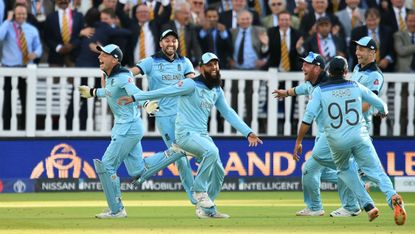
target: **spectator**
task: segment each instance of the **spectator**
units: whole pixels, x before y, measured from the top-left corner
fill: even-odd
[[[412,11],[407,12],[406,20],[407,30],[405,31],[399,31],[394,34],[394,45],[397,56],[396,57],[396,65],[395,72],[402,72],[415,73],[415,13],[412,9]],[[407,118],[408,110],[408,84],[403,82],[401,95],[402,99],[401,104],[400,127],[401,125],[400,134],[403,135],[407,135],[408,116]]]
[[[277,67],[281,71],[300,71],[301,65],[298,58],[299,56],[296,49],[296,44],[301,36],[300,32],[291,27],[291,16],[288,11],[283,11],[278,14],[279,22],[279,26],[269,28],[267,32],[269,40],[273,42],[269,44],[269,50],[268,67]]]
[[[391,0],[391,5],[387,11],[382,15],[382,22],[381,24],[389,27],[392,29],[392,33],[394,33],[398,31],[405,31],[406,29],[406,25],[405,21],[406,15],[409,10],[409,9],[405,7],[405,0]]]
[[[103,45],[110,44],[115,37],[122,37],[127,38],[132,33],[128,30],[117,27],[113,27],[114,25],[114,14],[112,9],[104,9],[101,13],[95,8],[90,8],[85,16],[85,21],[87,29],[93,30],[93,35],[85,36],[81,38],[81,46],[80,52],[76,59],[76,67],[95,67],[99,66],[99,62],[97,58],[99,51],[96,49],[98,45]],[[113,16],[111,19],[111,14]]]
[[[3,55],[1,61],[3,66],[8,67],[22,67],[33,62],[34,59],[40,57],[42,53],[42,47],[38,30],[33,26],[26,22],[27,16],[27,9],[25,5],[21,4],[17,4],[14,9],[14,11],[9,12],[7,18],[0,27],[0,39],[3,43],[2,53]],[[12,112],[11,109],[11,96],[12,86],[11,77],[5,77],[4,92],[3,123],[4,129],[11,129],[10,120]],[[26,79],[19,77],[18,84],[19,95],[21,104],[22,112],[18,120],[18,125],[19,129],[25,129],[26,101]]]
[[[272,13],[262,18],[261,21],[262,26],[266,28],[277,27],[279,24],[278,15],[282,12],[286,10],[287,2],[286,0],[270,0],[268,3]],[[292,28],[299,29],[300,20],[294,15],[292,15],[290,20]]]
[[[253,16],[249,10],[242,10],[238,12],[238,28],[232,29],[231,31],[232,35],[233,45],[235,45],[233,53],[233,57],[231,61],[231,67],[238,69],[260,69],[265,66],[267,61],[265,57],[268,47],[268,37],[264,28],[262,27],[252,25],[253,20]]]
[[[208,6],[211,7],[218,9],[219,14],[220,13],[228,11],[233,9],[232,1],[230,0],[208,0]]]
[[[411,73],[415,72],[415,14],[414,10],[407,13],[406,21],[407,29],[404,31],[399,31],[394,34],[394,47],[397,55],[396,59],[396,63],[395,72],[402,72]]]
[[[293,15],[298,17],[301,23],[303,16],[309,13],[308,7],[308,4],[306,0],[295,0],[296,4],[296,6],[293,11]]]
[[[365,13],[365,17],[366,25],[358,27],[352,30],[351,37],[351,42],[349,45],[349,49],[353,59],[353,68],[357,63],[357,59],[355,53],[355,49],[356,47],[353,41],[356,41],[365,36],[369,36],[377,42],[378,46],[378,50],[376,54],[376,61],[378,65],[382,71],[393,71],[393,66],[392,64],[394,60],[393,49],[393,34],[390,28],[386,26],[380,24],[381,17],[380,16],[380,12],[374,8],[369,8]]]
[[[342,10],[335,13],[342,25],[346,36],[346,43],[349,44],[351,35],[351,31],[356,27],[364,25],[364,14],[365,10],[359,8],[358,6],[360,2],[360,0],[346,0],[347,7]]]
[[[48,62],[50,66],[55,67],[64,67],[62,66],[72,67],[75,65],[75,61],[80,43],[80,32],[84,25],[83,17],[80,13],[69,8],[69,0],[56,0],[57,7],[56,11],[48,15],[44,26],[49,30],[45,30],[45,37],[46,43],[49,48]]]
[[[189,58],[192,63],[196,67],[198,64],[199,60],[198,60],[201,56],[201,48],[198,40],[197,31],[194,25],[189,22],[191,13],[190,4],[186,2],[176,2],[174,6],[174,20],[171,20],[166,24],[162,27],[162,31],[170,29],[178,33],[179,39],[179,48],[178,50],[181,55]]]
[[[232,10],[229,10],[221,13],[219,18],[219,22],[225,25],[227,29],[234,29],[238,27],[238,12],[242,10],[248,10],[252,15],[253,19],[252,24],[255,25],[260,25],[259,17],[257,12],[248,9],[247,6],[247,1],[245,0],[232,0],[232,6],[233,6]]]
[[[328,4],[328,0],[312,0],[312,11],[311,11],[302,18],[300,25],[300,30],[305,36],[307,38],[312,35],[316,32],[315,24],[318,19],[322,17],[327,17],[330,19],[332,27],[331,32],[333,35],[337,36],[342,37],[343,33],[342,27],[337,17],[331,13],[327,12]]]
[[[205,4],[205,0],[188,0],[191,6],[191,12],[190,23],[191,23],[197,26],[202,26],[203,22],[205,18],[205,12],[204,14]]]
[[[297,45],[297,49],[299,54],[305,55],[305,51],[310,51],[322,55],[326,61],[330,61],[330,59],[337,55],[344,57],[346,57],[347,52],[345,41],[341,38],[337,36],[332,34],[330,29],[332,28],[331,21],[329,17],[322,17],[317,20],[316,25],[316,32],[312,36],[305,40],[304,44],[302,46],[302,39]]]
[[[226,29],[224,25],[218,22],[219,18],[219,11],[212,7],[209,7],[205,12],[206,17],[204,22],[203,27],[199,32],[199,38],[202,50],[203,53],[212,52],[219,57],[219,64],[221,69],[229,69],[229,61],[231,58],[233,48],[231,35],[230,31]]]
[[[100,4],[98,9],[101,11],[105,9],[111,9],[115,12],[116,18],[116,25],[124,28],[128,28],[131,20],[130,19],[128,15],[124,12],[124,4],[119,3],[119,1],[117,0],[103,0],[101,6]]]
[[[163,10],[161,14],[155,18],[151,19],[151,8],[149,8],[147,4],[143,4],[139,5],[135,8],[135,16],[132,23],[130,25],[130,30],[132,33],[128,47],[129,47],[128,51],[134,51],[134,53],[130,53],[126,54],[128,58],[128,62],[129,66],[134,66],[136,62],[146,57],[150,56],[154,54],[158,51],[159,47],[159,36],[162,25],[168,22],[171,12],[171,6],[169,2],[167,2],[167,5],[163,5]],[[140,39],[144,38],[144,40]]]
[[[114,31],[112,31],[111,35],[108,39],[110,42],[117,45],[124,51],[126,50],[128,41],[129,41],[131,33],[126,33],[126,31],[122,31],[120,26],[117,25],[117,17],[113,9],[112,8],[108,8],[101,11],[100,18],[101,22],[105,23],[111,27]],[[123,65],[127,63],[127,59],[125,56],[121,62]],[[115,30],[116,31],[120,32],[120,34],[115,33]],[[92,49],[97,52],[96,49]]]
[[[232,29],[231,31],[234,48],[233,57],[230,64],[232,68],[247,70],[264,69],[267,62],[266,55],[268,48],[268,37],[265,28],[258,26],[252,26],[253,17],[252,14],[249,10],[244,9],[238,12],[238,28]],[[246,86],[244,92],[246,96],[246,105],[245,122],[251,122],[252,118],[252,104],[253,82],[250,80],[246,82]],[[233,97],[232,101],[232,105],[235,109],[237,105],[237,98],[238,88],[237,81],[233,82],[231,92]],[[258,115],[261,116],[264,112],[264,106],[261,106]],[[259,85],[265,88],[265,82]]]
[[[261,18],[269,14],[270,14],[270,10],[267,3],[270,0],[248,0],[247,3],[248,7],[257,13],[260,18]]]

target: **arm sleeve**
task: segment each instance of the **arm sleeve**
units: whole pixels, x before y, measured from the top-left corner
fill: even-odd
[[[140,70],[141,75],[147,74],[151,72],[152,67],[153,63],[153,61],[152,57],[148,57],[142,60],[138,61],[136,65]]]
[[[185,76],[191,73],[195,73],[193,66],[191,62],[188,58],[185,57],[185,63],[184,74]]]
[[[362,85],[360,84],[358,84],[360,89],[362,93],[362,97],[363,101],[367,102],[372,105],[382,113],[388,113],[388,109],[386,103],[385,103],[376,95],[370,90]]]
[[[368,82],[365,86],[373,92],[377,94],[379,94],[381,90],[383,83],[383,79],[382,75],[378,72],[371,72],[369,76]]]
[[[180,96],[189,94],[193,92],[195,88],[195,82],[191,79],[184,79],[173,85],[155,90],[137,93],[133,95],[136,101],[151,100],[157,99],[165,97],[169,97]]]
[[[309,95],[309,88],[310,84],[308,82],[304,82],[306,83],[303,83],[295,87],[294,88],[294,89],[296,96],[307,95]]]
[[[303,123],[308,124],[310,125],[313,121],[314,119],[319,113],[321,109],[321,93],[319,88],[318,88],[312,93],[312,97],[310,101],[307,105],[305,113],[303,119]]]
[[[128,76],[126,72],[125,74],[122,74],[122,77],[118,78],[119,86],[120,88],[124,89],[127,93],[128,97],[129,96],[140,93],[141,91],[142,90],[138,89],[134,82],[135,79],[134,78],[130,72]]]
[[[243,122],[237,114],[229,105],[226,100],[222,89],[220,89],[219,95],[217,100],[215,104],[216,107],[227,122],[228,121],[231,125],[231,126],[238,130],[243,136],[247,137],[250,132],[253,132],[251,128],[244,122]]]
[[[36,54],[37,58],[40,58],[42,55],[42,45],[40,39],[39,33],[36,29],[34,32],[34,34],[35,34],[33,42],[33,46],[34,50],[33,52]]]
[[[5,39],[5,38],[7,34],[7,30],[11,22],[9,20],[5,20],[0,26],[0,41]]]
[[[103,88],[97,88],[96,93],[96,97],[102,98],[105,97],[105,89]]]

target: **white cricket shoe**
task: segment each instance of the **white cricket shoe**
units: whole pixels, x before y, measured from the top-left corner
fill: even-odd
[[[323,216],[325,212],[324,211],[324,210],[313,211],[308,208],[305,208],[301,210],[297,212],[296,211],[296,216]]]
[[[196,206],[196,216],[201,219],[215,218],[220,219],[226,219],[231,217],[227,214],[217,212],[209,214],[204,211],[203,210],[200,206]]]
[[[126,214],[125,208],[122,208],[119,212],[114,214],[108,207],[104,212],[103,212],[94,216],[99,219],[104,219],[121,218],[126,218],[127,216],[127,212]]]
[[[214,204],[212,200],[211,200],[206,192],[194,192],[193,194],[193,198],[197,201],[197,205],[202,207],[205,208],[209,208],[214,206]]]
[[[342,207],[341,207],[336,210],[331,212],[330,215],[332,217],[347,217],[358,216],[361,212],[361,210],[360,209],[356,211],[350,211]]]

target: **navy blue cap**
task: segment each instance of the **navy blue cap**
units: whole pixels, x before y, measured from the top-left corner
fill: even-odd
[[[375,41],[370,37],[366,36],[367,37],[363,37],[357,41],[353,41],[355,44],[363,47],[368,48],[372,50],[377,50],[377,45]]]
[[[178,35],[175,31],[171,29],[168,29],[166,30],[161,34],[160,41],[164,39],[166,37],[170,35],[172,35],[176,37],[178,40]]]
[[[308,63],[309,64],[313,64],[319,66],[323,69],[325,68],[325,62],[323,57],[319,54],[313,52],[309,52],[309,54],[304,58],[300,57],[300,59],[304,62]]]
[[[117,45],[113,44],[109,44],[104,47],[97,45],[96,49],[105,53],[111,55],[115,58],[118,59],[118,60],[120,63],[123,58],[123,54],[121,50]]]

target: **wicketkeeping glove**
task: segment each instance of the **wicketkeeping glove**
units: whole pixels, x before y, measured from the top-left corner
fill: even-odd
[[[86,98],[90,98],[95,96],[95,90],[93,87],[92,89],[87,86],[81,86],[80,85],[79,90],[81,97]]]
[[[154,100],[152,101],[145,101],[143,107],[145,110],[149,115],[153,115],[157,112],[159,111],[158,101]]]

